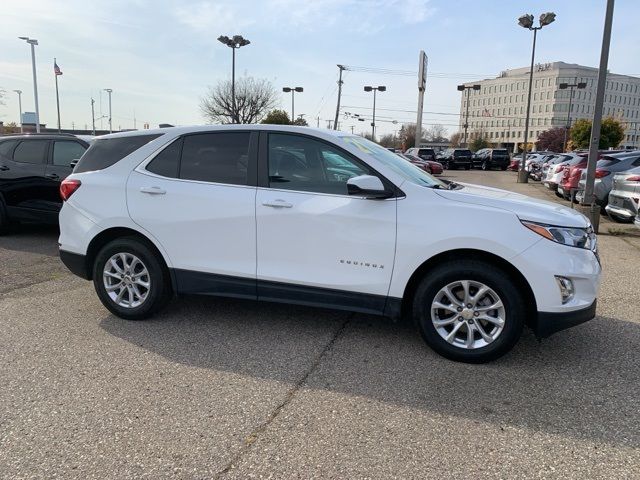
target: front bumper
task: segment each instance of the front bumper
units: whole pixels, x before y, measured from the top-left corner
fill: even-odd
[[[539,312],[532,326],[536,337],[540,338],[546,338],[557,332],[564,330],[588,321],[594,318],[596,312],[597,300],[594,300],[592,304],[588,307],[567,312]]]

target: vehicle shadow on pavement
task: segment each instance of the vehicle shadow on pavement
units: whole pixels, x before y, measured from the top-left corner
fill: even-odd
[[[147,322],[128,322],[109,315],[101,321],[101,327],[110,334],[174,362],[202,368],[220,370],[261,379],[297,384],[306,376],[304,388],[337,392],[447,416],[462,417],[502,429],[519,428],[635,448],[640,447],[640,361],[635,352],[640,351],[640,324],[601,317],[539,343],[528,330],[513,351],[498,361],[483,365],[468,365],[449,361],[432,352],[422,341],[413,326],[377,317],[303,307],[204,297],[175,300],[164,313]]]
[[[0,249],[53,256],[58,256],[58,244],[59,230],[57,226],[48,226],[25,224],[23,225],[12,225],[7,233],[0,237]]]

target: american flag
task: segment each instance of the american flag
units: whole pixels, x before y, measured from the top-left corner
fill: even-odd
[[[64,74],[63,73],[57,64],[55,60],[54,61],[54,73],[56,76],[60,75]]]

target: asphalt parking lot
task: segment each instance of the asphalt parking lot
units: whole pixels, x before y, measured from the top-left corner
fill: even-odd
[[[640,478],[640,298],[636,274],[640,269],[640,238],[604,220],[599,238],[604,274],[597,319],[539,342],[527,331],[513,352],[496,362],[478,366],[453,363],[428,350],[411,326],[381,318],[326,310],[212,298],[181,298],[150,322],[129,322],[113,317],[100,304],[91,284],[73,276],[58,262],[56,229],[19,228],[0,242],[0,478],[616,478]],[[446,172],[450,179],[507,188],[550,200],[556,198],[539,185],[518,185],[512,172]]]

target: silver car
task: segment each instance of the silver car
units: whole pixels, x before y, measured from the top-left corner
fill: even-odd
[[[634,217],[638,214],[640,199],[640,167],[639,167],[620,173],[613,175],[613,186],[608,198],[608,203],[605,209],[609,216],[616,221],[633,221]]]
[[[609,194],[612,190],[613,178],[615,173],[622,172],[640,166],[640,151],[632,151],[603,156],[597,163],[596,167],[594,189],[595,200],[597,204],[604,208],[608,202]],[[582,172],[579,184],[579,190],[576,196],[576,202],[583,203],[584,190],[586,182],[586,167]]]

